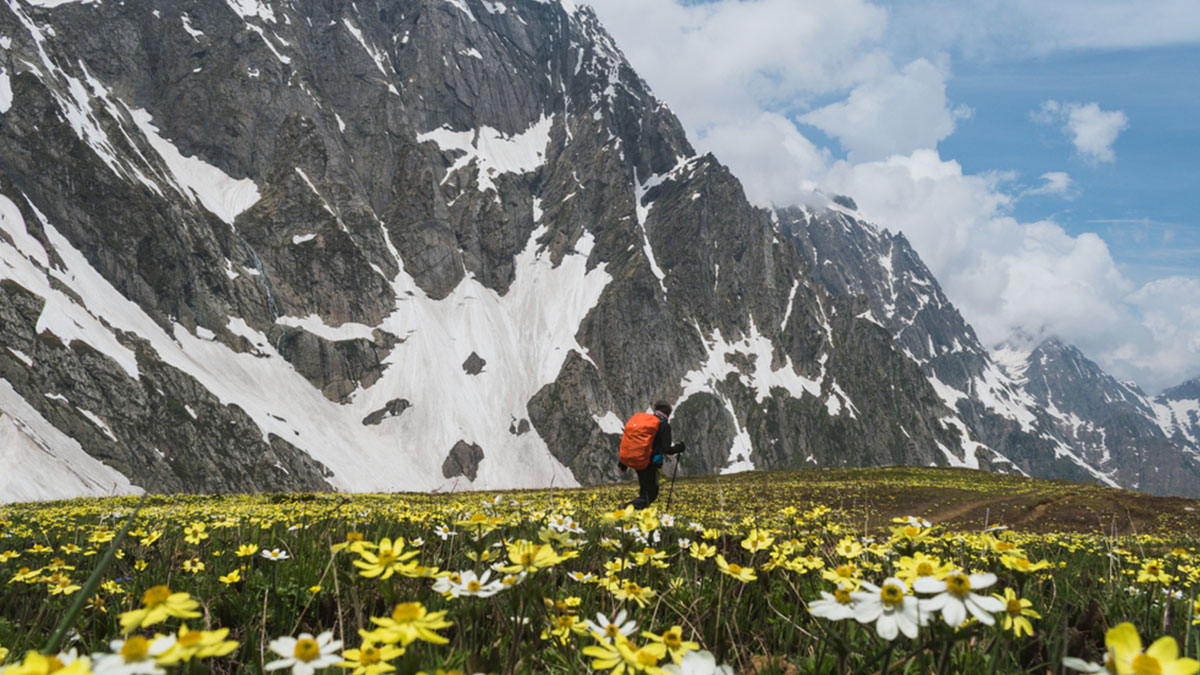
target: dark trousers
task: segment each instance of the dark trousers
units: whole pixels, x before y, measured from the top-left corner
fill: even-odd
[[[639,493],[638,497],[630,502],[630,505],[638,509],[643,509],[647,507],[657,499],[659,493],[658,476],[659,467],[652,464],[645,469],[637,470],[637,474],[639,485]]]

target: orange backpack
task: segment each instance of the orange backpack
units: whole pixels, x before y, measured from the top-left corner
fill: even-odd
[[[651,461],[653,442],[660,425],[660,418],[654,414],[646,413],[635,413],[625,425],[619,453],[620,462],[627,466],[637,470],[647,469]]]

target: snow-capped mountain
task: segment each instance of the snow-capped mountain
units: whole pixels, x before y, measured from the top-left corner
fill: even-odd
[[[972,443],[920,369],[865,312],[861,300],[832,294],[816,282],[802,254],[714,157],[696,155],[671,111],[646,88],[591,12],[566,0],[404,0],[388,3],[239,0],[87,2],[4,0],[0,11],[0,393],[9,498],[131,491],[314,489],[378,490],[567,485],[613,478],[620,422],[658,397],[676,402],[676,434],[689,443],[685,471],[709,472],[808,465],[917,464],[1004,465],[1004,460]]]
[[[1026,352],[1006,345],[989,351],[944,295],[937,282],[901,234],[892,234],[859,218],[852,198],[838,197],[826,208],[787,208],[776,211],[782,229],[795,238],[820,281],[834,294],[862,297],[870,307],[862,316],[885,327],[908,357],[920,365],[936,392],[957,415],[947,422],[969,431],[970,439],[1003,456],[1022,471],[1035,476],[1095,481],[1105,484],[1167,494],[1200,494],[1200,452],[1185,434],[1192,391],[1180,388],[1174,402],[1152,401],[1134,386],[1116,381],[1076,349],[1052,339]]]
[[[565,0],[395,0],[384,3],[296,0],[124,0],[3,0],[0,6],[0,396],[1,500],[151,491],[450,489],[572,485],[616,478],[615,451],[623,419],[661,397],[676,403],[675,434],[688,443],[683,469],[695,473],[821,465],[950,464],[1191,493],[1146,471],[1127,483],[1117,452],[1106,463],[1054,430],[1057,418],[983,349],[903,238],[865,225],[846,206],[772,213],[750,206],[737,179],[711,155],[696,155],[674,114],[648,90],[589,9]],[[1175,439],[1197,434],[1184,396],[1151,408]],[[1185,456],[1171,469],[1184,478],[1193,470]]]
[[[1200,376],[1164,391],[1154,399],[1154,407],[1157,419],[1166,434],[1194,448],[1200,448]]]

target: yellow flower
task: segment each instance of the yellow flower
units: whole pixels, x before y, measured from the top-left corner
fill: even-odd
[[[417,555],[417,551],[403,552],[404,545],[403,540],[398,538],[395,543],[389,538],[383,538],[379,544],[378,549],[374,552],[363,550],[358,553],[363,560],[356,560],[352,563],[363,570],[360,575],[368,578],[379,577],[385,580],[391,577],[395,573],[401,571],[406,567],[405,563]],[[411,563],[411,567],[416,567],[418,563]]]
[[[619,600],[631,600],[637,603],[641,607],[645,607],[649,601],[655,594],[653,590],[647,587],[643,587],[632,581],[626,581],[614,580],[608,584],[609,591]]]
[[[1172,576],[1166,573],[1161,560],[1153,559],[1147,559],[1143,564],[1137,575],[1137,582],[1142,583],[1156,583],[1169,584],[1173,580]]]
[[[679,665],[685,652],[699,650],[699,644],[693,641],[683,641],[682,636],[682,629],[679,625],[675,625],[660,635],[646,631],[641,634],[650,640],[664,645],[675,664]]]
[[[599,671],[609,670],[612,675],[621,675],[625,673],[646,673],[650,675],[666,675],[666,671],[658,667],[658,662],[666,655],[667,647],[660,642],[652,642],[640,648],[626,639],[618,639],[612,644],[604,643],[583,648],[583,653],[593,658],[592,669]]]
[[[204,570],[205,568],[205,564],[197,558],[194,558],[184,561],[183,566],[184,570],[190,573],[195,574]]]
[[[743,567],[737,564],[728,563],[723,555],[717,555],[716,560],[720,571],[744,583],[758,579],[752,567]]]
[[[1018,572],[1029,573],[1042,570],[1051,566],[1050,562],[1046,560],[1042,560],[1036,563],[1032,563],[1027,558],[1009,555],[1003,555],[1000,562],[1007,568]]]
[[[858,578],[860,572],[857,566],[851,563],[845,563],[833,569],[828,569],[822,572],[822,578],[833,583],[838,586],[847,585],[853,590],[857,590],[862,581]]]
[[[4,563],[12,559],[19,558],[21,553],[10,549],[0,553],[0,563]]]
[[[768,532],[757,529],[753,529],[740,543],[741,547],[749,551],[754,552],[766,549],[774,542],[774,537]]]
[[[184,529],[185,537],[185,541],[192,544],[198,544],[204,539],[208,538],[206,531],[206,525],[202,522],[194,522]]]
[[[23,663],[11,665],[4,669],[5,675],[48,675],[52,673],[56,675],[91,675],[90,659],[86,656],[75,657],[74,650],[70,652],[47,656],[34,651],[28,651]]]
[[[240,571],[239,569],[235,569],[226,575],[219,577],[219,581],[224,584],[232,584],[241,581]]]
[[[901,558],[893,575],[910,585],[919,577],[930,576],[940,580],[945,578],[955,567],[950,564],[943,564],[937,557],[929,556],[918,551],[911,557],[906,556]]]
[[[847,558],[854,558],[860,556],[864,550],[861,545],[854,537],[848,536],[840,541],[837,545],[837,553],[841,556]]]
[[[407,602],[396,605],[391,616],[387,618],[371,617],[371,621],[381,627],[363,635],[364,639],[391,644],[400,643],[403,647],[418,639],[435,644],[446,644],[448,640],[434,631],[453,625],[445,620],[446,611],[430,612],[419,602]]]
[[[176,634],[174,643],[155,659],[159,665],[171,665],[194,658],[205,658],[226,656],[236,649],[239,645],[238,641],[224,640],[229,631],[228,627],[212,631],[192,631],[183,623]]]
[[[119,616],[123,634],[127,634],[138,628],[142,628],[162,622],[169,617],[184,618],[196,618],[202,615],[196,611],[200,604],[191,598],[187,592],[171,593],[167,585],[157,585],[145,591],[143,598],[143,609],[126,612]]]
[[[353,668],[351,675],[376,675],[396,670],[388,661],[404,654],[404,648],[388,644],[380,645],[368,638],[369,632],[360,630],[359,632],[363,639],[362,645],[357,649],[346,650],[342,654],[343,661],[334,665],[345,668]]]
[[[1109,630],[1106,636],[1106,641],[1112,666],[1118,675],[1144,675],[1154,673],[1165,675],[1194,675],[1200,668],[1200,662],[1189,658],[1179,658],[1178,645],[1173,637],[1161,637],[1143,652],[1141,639],[1132,623],[1125,622]]]
[[[577,551],[571,551],[559,556],[551,546],[522,540],[508,545],[509,560],[514,564],[499,568],[502,572],[511,573],[517,573],[522,572],[533,573],[545,568],[554,566],[563,561],[578,556]]]
[[[1019,638],[1023,631],[1026,635],[1032,636],[1033,632],[1032,624],[1027,617],[1041,618],[1040,614],[1029,608],[1033,605],[1029,600],[1017,597],[1012,588],[1005,588],[1003,595],[992,593],[993,597],[1005,603],[1005,610],[1003,626],[1003,630],[1010,630]]]
[[[70,578],[61,573],[56,573],[47,578],[50,594],[55,595],[69,595],[81,589],[81,586],[73,584]]]
[[[150,546],[156,542],[164,533],[160,529],[149,533],[142,537],[138,542],[143,546]]]
[[[705,543],[699,543],[693,542],[689,548],[689,555],[698,560],[704,560],[713,556],[718,552],[715,546]]]
[[[259,549],[258,545],[250,544],[243,545],[240,545],[235,552],[235,555],[239,557],[247,557],[255,555]]]

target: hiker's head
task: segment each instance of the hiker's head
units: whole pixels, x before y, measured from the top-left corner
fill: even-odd
[[[672,411],[672,407],[669,403],[664,400],[659,400],[654,403],[654,410],[663,413],[663,415],[669,417]]]

